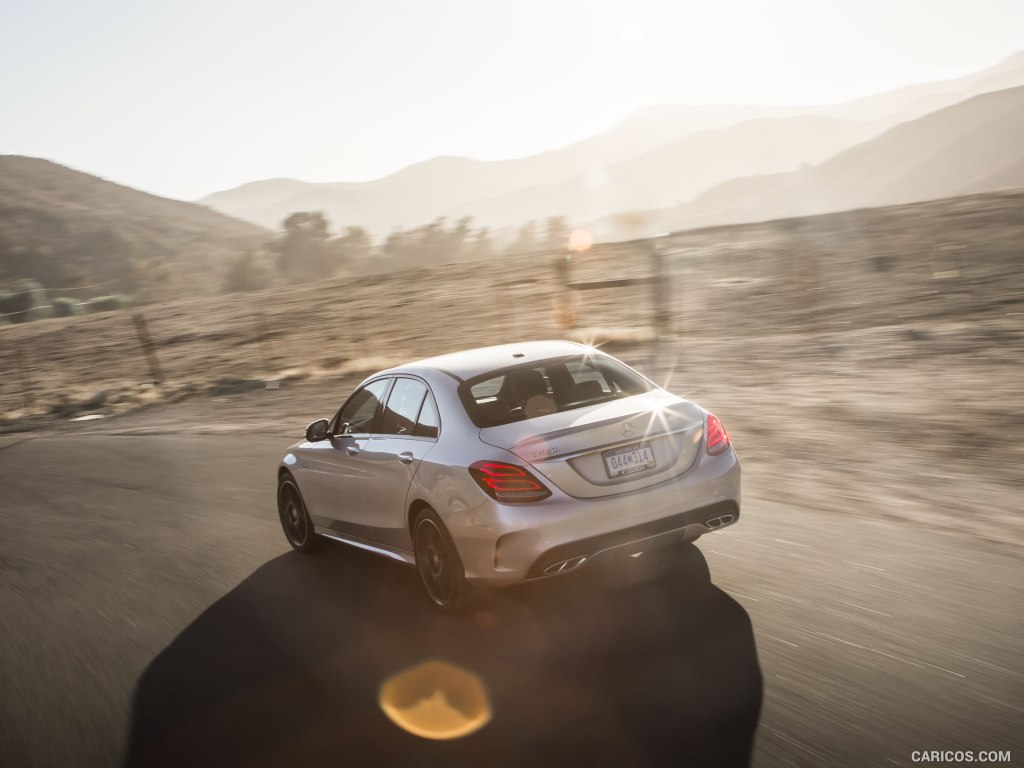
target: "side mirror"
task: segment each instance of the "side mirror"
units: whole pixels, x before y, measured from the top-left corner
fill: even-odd
[[[320,419],[313,422],[306,427],[305,434],[306,441],[311,442],[316,442],[325,439],[327,435],[329,424],[327,419]]]

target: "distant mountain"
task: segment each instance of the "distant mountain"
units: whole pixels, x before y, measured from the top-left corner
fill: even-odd
[[[686,200],[711,185],[732,176],[794,169],[803,163],[817,162],[882,130],[877,124],[805,116],[754,120],[723,128],[696,132],[640,156],[550,183],[527,183],[544,175],[537,159],[488,163],[457,158],[437,158],[376,182],[331,185],[301,190],[280,203],[264,206],[258,218],[280,222],[293,210],[325,210],[334,223],[357,222],[381,234],[396,226],[414,226],[442,215],[454,219],[471,216],[477,225],[500,228],[559,214],[581,221],[616,211],[664,206]],[[262,196],[269,188],[249,185]],[[217,200],[209,197],[204,203],[216,207]]]
[[[978,96],[893,128],[879,137],[855,146],[820,164],[794,172],[738,178],[719,184],[686,204],[667,209],[607,217],[593,225],[598,236],[610,238],[633,237],[654,232],[687,229],[695,227],[800,216],[865,207],[876,207],[1012,188],[1024,182],[1024,85]]]
[[[670,206],[686,201],[721,180],[739,176],[793,170],[805,164],[819,162],[842,150],[883,131],[878,122],[858,122],[811,116],[796,116],[785,118],[757,119],[724,128],[693,133],[635,158],[554,184],[524,188],[502,196],[454,208],[450,212],[453,217],[472,216],[477,223],[493,227],[509,226],[526,220],[543,218],[556,212],[580,223],[615,212]]]
[[[962,194],[974,194],[982,192],[1024,188],[1024,159],[993,172],[980,175],[962,189]]]
[[[675,138],[701,130],[711,130],[758,117],[778,117],[798,112],[800,108],[782,107],[712,105],[685,107],[660,120],[657,108],[646,110],[605,133],[568,146],[522,158],[498,161],[481,161],[460,157],[438,157],[413,165],[380,179],[364,182],[311,183],[287,179],[258,181],[209,195],[198,202],[232,216],[276,229],[292,211],[323,210],[336,226],[361,225],[382,235],[395,227],[417,226],[440,216],[452,216],[455,209],[529,187],[556,183],[642,154]],[[558,209],[544,215],[559,215]]]
[[[41,159],[0,154],[0,281],[33,278],[52,288],[99,283],[94,292],[133,292],[144,281],[162,283],[170,291],[170,283],[178,281],[177,296],[204,292],[211,273],[221,269],[224,258],[269,237],[264,229],[194,204],[154,196]]]
[[[608,131],[566,147],[518,159],[488,162],[456,157],[434,158],[373,181],[317,184],[285,179],[254,182],[205,197],[201,203],[224,213],[274,229],[291,213],[300,210],[323,210],[335,226],[362,225],[381,235],[396,227],[418,226],[439,217],[475,216],[479,223],[499,228],[553,215],[567,215],[583,221],[612,212],[671,205],[737,175],[775,173],[814,163],[896,125],[985,92],[1024,84],[1024,51],[986,70],[962,78],[916,85],[842,104],[813,106],[667,105],[644,108]]]
[[[822,114],[841,119],[863,120],[890,119],[890,127],[962,101],[974,95],[1024,85],[1024,50],[984,70],[956,79],[912,85],[889,92],[823,108]]]

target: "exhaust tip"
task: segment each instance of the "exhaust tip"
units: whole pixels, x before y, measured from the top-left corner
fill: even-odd
[[[586,556],[581,556],[556,563],[549,566],[543,571],[543,575],[552,575],[558,573],[562,573],[573,570],[583,564],[589,558]]]

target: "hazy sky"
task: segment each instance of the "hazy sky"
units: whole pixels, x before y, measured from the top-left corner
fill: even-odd
[[[1024,47],[1024,0],[631,0],[627,2],[572,0],[348,2],[344,0],[0,0],[0,152],[40,156],[152,192],[190,200],[250,180],[281,176],[317,181],[364,180],[440,154],[492,159],[518,156],[562,145],[608,128],[641,106],[667,102],[804,104],[836,102],[908,84],[963,75],[990,65]]]

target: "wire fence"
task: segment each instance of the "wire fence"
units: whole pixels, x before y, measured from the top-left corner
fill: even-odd
[[[64,320],[20,323],[0,333],[0,364],[11,372],[0,386],[0,415],[14,407],[41,413],[52,407],[66,414],[74,403],[93,403],[95,392],[153,386],[172,397],[235,381],[239,387],[275,386],[287,376],[317,375],[429,356],[443,352],[520,340],[573,337],[589,316],[559,317],[557,296],[573,287],[557,284],[552,267],[565,257],[544,252],[518,261],[519,270],[484,269],[472,264],[454,264],[432,269],[430,282],[411,280],[403,274],[377,275],[168,304],[161,304]],[[595,306],[595,315],[618,328],[652,326],[665,312],[648,313],[650,275],[641,274],[635,287],[621,287],[613,279],[604,290],[588,291],[584,304]],[[644,271],[645,261],[627,260],[615,268],[621,273]],[[571,278],[588,279],[582,267]],[[636,338],[657,336],[651,331]],[[610,296],[624,294],[619,302]]]
[[[41,286],[12,291],[0,291],[0,319],[5,320],[9,323],[17,324],[27,317],[46,318],[52,316],[61,316],[59,312],[68,312],[68,314],[82,314],[97,308],[97,302],[101,300],[109,300],[110,296],[99,296],[95,295],[88,299],[81,299],[76,294],[101,288],[108,289],[116,284],[110,282],[60,287],[45,287]],[[18,296],[33,295],[38,296],[43,295],[48,303],[33,303],[28,308],[2,311],[3,307]],[[71,302],[55,303],[56,299],[79,299]],[[97,310],[106,312],[106,307]]]
[[[246,386],[278,381],[298,370],[331,375],[451,351],[519,340],[574,337],[596,328],[625,330],[616,349],[651,373],[664,358],[656,343],[686,337],[677,350],[704,336],[738,339],[750,345],[743,353],[765,367],[774,364],[771,334],[816,334],[788,347],[786,354],[824,358],[858,348],[827,336],[859,328],[902,325],[910,344],[940,338],[907,325],[951,318],[976,318],[981,312],[1017,317],[1022,278],[1017,263],[1019,239],[1008,235],[965,248],[960,232],[931,234],[926,242],[886,222],[859,230],[858,239],[849,239],[845,218],[840,229],[824,220],[814,230],[793,232],[782,222],[748,226],[740,238],[735,231],[683,233],[651,241],[598,245],[585,254],[538,252],[507,263],[502,260],[414,268],[240,294],[159,304],[73,319],[20,323],[0,330],[0,415],[17,409],[41,411],[68,398],[90,402],[90,391],[143,385],[174,393],[205,391],[209,382],[246,380]]]

